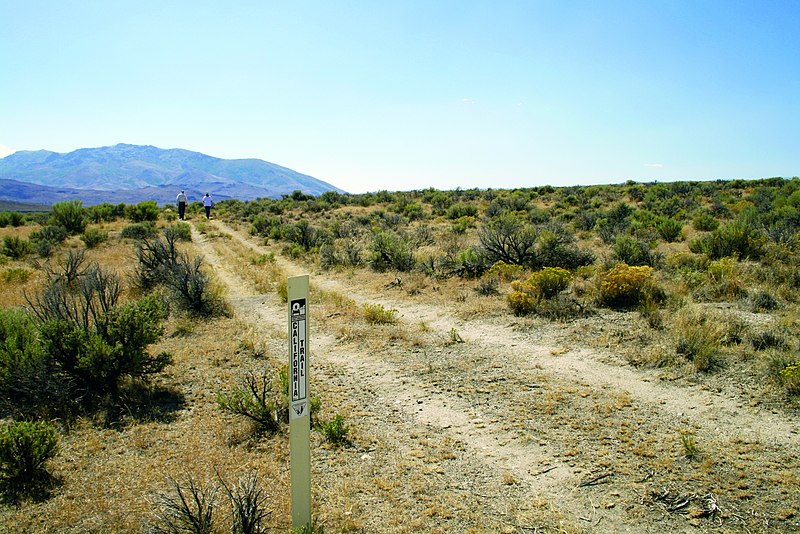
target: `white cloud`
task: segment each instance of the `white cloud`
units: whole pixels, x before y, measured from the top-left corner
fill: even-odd
[[[467,97],[463,97],[465,98],[462,98],[462,103],[467,104],[475,104],[475,101],[472,99]]]
[[[15,152],[15,150],[2,144],[0,144],[0,158],[2,158]]]
[[[644,164],[644,167],[653,168],[663,168],[664,166],[663,164],[659,163],[648,163]]]

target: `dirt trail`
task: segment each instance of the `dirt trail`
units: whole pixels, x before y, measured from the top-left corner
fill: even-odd
[[[442,331],[457,329],[466,342],[482,346],[485,350],[500,353],[510,360],[505,364],[512,368],[539,366],[566,379],[597,388],[608,387],[629,393],[635,401],[650,404],[673,417],[676,424],[691,424],[705,432],[723,436],[730,440],[755,441],[770,444],[795,447],[800,444],[800,422],[790,420],[777,414],[752,409],[735,400],[720,394],[657,383],[647,373],[603,363],[592,350],[578,348],[566,351],[561,347],[538,345],[531,342],[530,337],[495,322],[477,319],[468,321],[455,320],[443,302],[439,307],[403,301],[383,296],[377,299],[330,277],[318,277],[312,281],[317,287],[345,294],[359,302],[371,302],[400,310],[404,319],[411,323],[425,322]],[[260,247],[220,221],[215,221],[218,227],[254,251],[263,252]],[[301,268],[281,257],[276,259],[284,270],[291,275],[301,274]]]
[[[488,486],[494,494],[485,496],[486,489],[465,491],[462,483],[453,478],[442,487],[461,493],[468,499],[480,494],[491,501],[516,499],[510,509],[543,498],[572,518],[569,527],[587,532],[636,532],[653,531],[630,518],[631,507],[598,504],[604,494],[577,490],[592,475],[546,441],[520,437],[518,411],[540,387],[536,380],[549,380],[590,390],[608,390],[629,396],[642,418],[659,420],[662,427],[693,426],[699,434],[720,443],[734,439],[786,447],[796,452],[798,444],[798,424],[776,414],[761,413],[716,393],[655,383],[647,373],[604,363],[587,349],[551,347],[534,343],[531,336],[491,319],[458,320],[446,303],[432,305],[365,293],[340,279],[312,277],[312,287],[340,293],[360,302],[376,303],[399,310],[402,320],[410,324],[426,323],[439,332],[457,329],[465,342],[467,356],[489,368],[476,381],[502,383],[487,398],[461,394],[461,384],[448,384],[447,374],[421,373],[418,365],[426,355],[406,360],[389,360],[368,351],[355,351],[337,342],[331,334],[315,335],[311,349],[319,367],[316,371],[323,378],[341,383],[353,405],[364,407],[358,414],[360,425],[395,441],[399,455],[408,455],[419,447],[413,436],[447,437],[466,446],[466,453],[457,457],[455,471],[471,475],[474,484],[508,472],[513,480],[515,497],[502,496],[497,484]],[[227,287],[238,319],[282,329],[285,325],[283,306],[274,295],[258,295],[245,281],[227,268],[205,238],[195,232],[194,237],[218,277]],[[260,255],[267,250],[220,221],[211,221],[215,227]],[[289,276],[304,274],[303,269],[279,256],[276,261]],[[494,504],[483,503],[482,515],[492,513]],[[672,530],[666,523],[656,530]]]

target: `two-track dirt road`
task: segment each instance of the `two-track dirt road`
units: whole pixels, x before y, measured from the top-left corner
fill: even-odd
[[[723,496],[733,492],[744,471],[775,468],[782,458],[798,458],[800,424],[784,416],[757,410],[721,393],[660,382],[650,373],[614,363],[579,343],[542,343],[547,336],[529,329],[507,314],[459,314],[459,302],[372,286],[350,275],[311,275],[312,290],[346,296],[358,305],[373,303],[398,311],[399,325],[360,328],[357,335],[345,335],[351,326],[337,321],[337,313],[326,306],[327,315],[312,316],[312,378],[324,392],[324,402],[337,405],[352,429],[353,445],[343,451],[322,448],[314,451],[314,497],[332,522],[369,532],[482,532],[507,531],[664,532],[725,529],[745,531],[757,523],[770,529],[795,528],[792,523],[772,524],[767,511],[780,494],[761,504],[767,478],[749,483],[753,497],[751,510],[727,504]],[[285,329],[286,308],[275,293],[261,294],[232,266],[228,256],[240,249],[195,232],[193,239],[227,291],[236,316],[266,335]],[[210,224],[254,256],[271,249],[218,220]],[[681,435],[690,433],[706,454],[706,464],[693,464],[682,455]],[[287,276],[307,273],[303,267],[276,254],[276,260]],[[686,506],[675,510],[671,496],[686,496]],[[394,340],[397,328],[406,333]]]

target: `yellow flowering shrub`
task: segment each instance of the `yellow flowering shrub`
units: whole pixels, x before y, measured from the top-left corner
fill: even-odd
[[[541,270],[534,273],[527,279],[527,283],[531,285],[538,294],[544,298],[551,298],[568,287],[571,281],[572,277],[571,273],[565,269],[558,267],[546,267]]]
[[[789,365],[780,372],[781,378],[785,388],[791,394],[800,394],[800,359],[794,363]]]
[[[516,280],[511,283],[512,290],[508,296],[508,304],[516,315],[525,315],[535,310],[537,303],[543,299],[551,298],[568,287],[572,278],[571,273],[565,269],[557,267],[546,267],[534,273],[525,280]]]
[[[521,281],[514,281],[512,284],[512,290],[507,297],[507,301],[509,306],[516,316],[526,315],[534,311],[536,305],[537,299],[532,293],[533,292],[526,291],[527,287],[521,287],[525,285],[525,283]]]
[[[524,269],[522,266],[510,264],[498,259],[486,273],[485,276],[489,277],[493,277],[499,280],[507,282],[519,278],[522,274]]]
[[[637,304],[645,298],[653,283],[652,278],[653,268],[649,266],[630,266],[624,263],[620,263],[604,274],[600,275],[599,294],[600,301],[604,304],[611,306],[624,306]]]

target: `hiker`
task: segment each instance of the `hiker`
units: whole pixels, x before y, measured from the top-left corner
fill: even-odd
[[[184,190],[181,190],[180,194],[177,195],[177,202],[179,219],[184,221],[186,207],[187,205],[188,199],[186,195]]]
[[[214,204],[212,199],[209,193],[207,192],[203,198],[202,200],[205,210],[206,218],[209,219],[210,217],[211,209]]]

